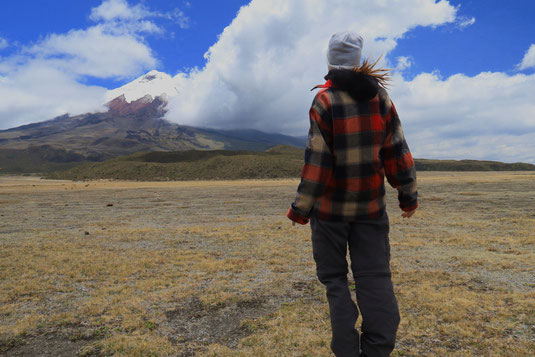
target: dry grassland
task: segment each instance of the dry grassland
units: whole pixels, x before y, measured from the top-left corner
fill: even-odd
[[[297,187],[298,180],[210,182],[133,182],[103,181],[81,182],[41,180],[29,177],[0,177],[0,355],[17,356],[329,356],[330,326],[324,289],[316,280],[308,227],[292,227],[284,215]],[[442,173],[420,172],[421,208],[411,220],[402,220],[395,201],[395,192],[389,191],[393,279],[402,317],[395,356],[535,356],[535,175],[531,173]]]

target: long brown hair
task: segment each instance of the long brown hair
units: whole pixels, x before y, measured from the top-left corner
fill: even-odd
[[[391,70],[389,69],[374,68],[382,56],[380,56],[376,61],[372,63],[368,58],[364,59],[362,63],[359,67],[356,67],[352,70],[358,73],[371,76],[375,78],[380,86],[386,89],[388,86],[391,79]]]

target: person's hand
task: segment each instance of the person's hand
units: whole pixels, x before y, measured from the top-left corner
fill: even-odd
[[[416,210],[415,208],[414,210],[406,212],[403,212],[402,215],[403,218],[409,218],[413,216]]]

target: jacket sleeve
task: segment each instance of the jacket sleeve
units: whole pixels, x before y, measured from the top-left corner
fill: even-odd
[[[316,202],[322,195],[326,184],[332,173],[334,162],[332,150],[332,119],[330,111],[330,102],[328,94],[324,91],[317,94],[314,100],[309,113],[310,119],[310,126],[305,153],[305,162],[302,170],[301,181],[298,187],[296,197],[288,211],[287,216],[291,220],[301,224],[307,224],[308,220]]]
[[[398,190],[399,207],[404,211],[412,211],[418,207],[416,173],[414,161],[404,136],[399,117],[393,103],[387,97],[386,102],[386,137],[381,152],[385,174],[390,185]]]

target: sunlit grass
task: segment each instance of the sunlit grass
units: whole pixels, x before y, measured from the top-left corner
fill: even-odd
[[[324,289],[316,280],[308,227],[292,227],[284,214],[297,186],[297,180],[217,182],[141,183],[104,181],[83,183],[26,179],[0,179],[0,199],[10,205],[0,205],[0,351],[17,351],[34,336],[55,332],[58,344],[65,340],[82,341],[79,355],[158,356],[192,354],[207,356],[329,356],[330,326]],[[411,220],[400,219],[393,191],[389,190],[393,279],[402,317],[395,356],[441,355],[480,356],[529,356],[535,353],[535,296],[534,292],[535,226],[535,175],[527,173],[424,173],[420,175],[421,208]]]

